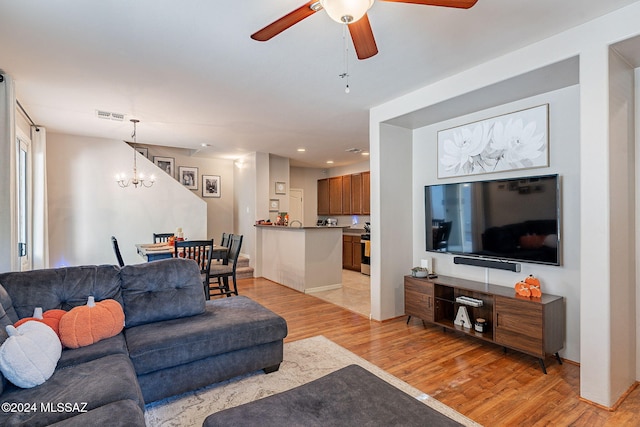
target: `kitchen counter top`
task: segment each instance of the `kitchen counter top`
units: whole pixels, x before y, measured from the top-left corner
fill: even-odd
[[[256,224],[255,227],[262,228],[267,228],[281,230],[341,230],[348,229],[351,227],[333,226],[305,226],[301,227],[295,226],[284,226],[270,225]]]

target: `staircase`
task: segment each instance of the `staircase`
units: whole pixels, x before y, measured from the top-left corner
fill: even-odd
[[[237,261],[236,274],[237,279],[254,278],[254,269],[249,266],[249,258],[244,257],[240,256]]]

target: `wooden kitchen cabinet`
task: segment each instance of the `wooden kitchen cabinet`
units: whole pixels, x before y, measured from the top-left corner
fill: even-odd
[[[427,279],[404,276],[405,300],[405,315],[418,317],[423,320],[482,340],[491,342],[538,358],[542,370],[546,374],[544,358],[551,353],[561,362],[558,352],[563,348],[565,337],[565,309],[563,297],[544,293],[541,298],[524,298],[516,295],[513,288],[494,285],[457,278],[442,276],[432,279]],[[453,323],[461,303],[458,297],[469,297],[483,302],[478,306],[465,305],[472,323],[478,318],[484,318],[487,322],[485,330],[481,333],[472,328],[466,328]]]
[[[330,209],[330,204],[329,202],[330,198],[329,183],[329,179],[319,179],[317,183],[317,197],[318,201],[317,208],[318,215],[329,215]]]
[[[349,215],[353,212],[351,207],[352,205],[351,199],[352,191],[352,175],[346,175],[342,177],[342,215]]]
[[[361,210],[363,215],[370,215],[370,172],[362,172],[362,206]]]
[[[343,268],[351,270],[360,271],[361,265],[361,252],[362,254],[361,241],[360,236],[354,235],[343,235]]]
[[[358,215],[362,214],[362,174],[358,173],[359,174],[352,174],[349,179],[350,183],[350,189],[349,193],[350,197],[350,214]]]
[[[342,176],[329,178],[329,215],[343,215],[342,202]]]
[[[363,172],[354,174],[340,176],[322,179],[318,179],[318,215],[370,215],[370,172]]]

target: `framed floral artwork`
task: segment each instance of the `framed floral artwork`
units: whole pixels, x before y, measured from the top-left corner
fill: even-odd
[[[548,104],[538,106],[440,131],[437,138],[438,156],[438,178],[445,178],[549,166],[548,113]]]

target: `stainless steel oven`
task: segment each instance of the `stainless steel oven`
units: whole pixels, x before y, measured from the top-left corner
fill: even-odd
[[[370,275],[370,233],[360,235],[361,237],[361,273],[366,275]]]

